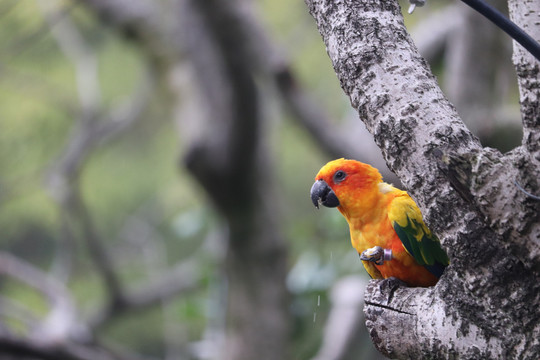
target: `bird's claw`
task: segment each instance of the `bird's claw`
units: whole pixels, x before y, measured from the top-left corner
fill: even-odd
[[[360,254],[360,259],[363,261],[368,261],[372,262],[377,265],[383,265],[384,261],[388,261],[392,259],[392,249],[385,249],[379,246],[376,246],[371,248],[367,249]]]

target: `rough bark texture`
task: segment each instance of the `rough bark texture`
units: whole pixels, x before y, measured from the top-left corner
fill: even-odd
[[[315,19],[342,87],[384,154],[387,162],[419,205],[429,226],[438,234],[451,259],[451,265],[434,288],[407,288],[394,281],[372,281],[367,289],[365,310],[368,328],[375,344],[381,352],[392,358],[512,358],[535,359],[540,351],[540,285],[538,274],[540,267],[540,202],[524,194],[515,184],[515,180],[531,193],[538,193],[540,170],[534,157],[536,149],[526,137],[524,145],[504,156],[496,150],[483,148],[459,118],[454,108],[445,98],[424,60],[420,57],[405,28],[399,6],[395,0],[305,0]],[[529,125],[533,133],[539,129],[537,123]]]
[[[530,153],[533,160],[538,167],[540,163],[540,63],[520,45],[514,42],[514,55],[513,59],[517,71],[520,94],[524,132],[523,144]],[[537,41],[540,41],[540,2],[533,0],[509,0],[508,4],[511,19]]]

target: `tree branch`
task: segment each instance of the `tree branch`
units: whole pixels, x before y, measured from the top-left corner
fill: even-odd
[[[177,57],[181,55],[182,51],[181,37],[174,31],[169,31],[171,28],[176,30],[175,26],[166,26],[161,15],[174,14],[165,7],[155,5],[154,1],[144,0],[77,0],[89,8],[104,22],[116,28],[122,34],[129,39],[135,40],[138,44],[156,64],[168,64],[171,58]]]
[[[253,66],[269,78],[275,86],[278,94],[295,121],[309,133],[315,140],[318,146],[332,158],[338,158],[342,157],[355,158],[378,166],[387,181],[398,182],[399,180],[388,170],[379,150],[364,127],[356,122],[344,121],[340,124],[332,120],[323,108],[312,95],[302,85],[291,65],[284,55],[282,50],[271,42],[268,35],[261,25],[262,21],[257,18],[256,13],[247,3],[243,3],[241,8],[242,14],[238,18],[245,40],[246,51],[249,55]]]
[[[445,45],[451,38],[453,33],[464,25],[464,20],[462,16],[461,6],[457,3],[450,3],[441,9],[430,13],[429,17],[422,18],[411,30],[410,34],[418,49],[420,54],[430,63],[435,60],[437,56],[443,52]]]
[[[364,293],[368,280],[362,276],[350,276],[338,280],[332,287],[330,294],[332,305],[325,325],[321,347],[312,360],[341,360],[357,358],[360,352],[364,358],[374,359],[383,358],[372,346],[367,340],[359,341],[367,338],[364,315],[361,309],[364,302]]]
[[[39,317],[35,314],[31,312],[31,309],[29,309],[22,304],[7,297],[2,296],[0,299],[0,315],[4,318],[13,319],[20,323],[27,329],[34,327],[36,327],[39,322]],[[1,331],[0,332],[1,333],[5,331],[3,323],[0,326]]]
[[[102,117],[95,117],[99,109],[84,109],[76,124],[61,156],[51,169],[48,181],[49,188],[54,197],[59,203],[63,211],[64,231],[67,236],[73,233],[73,224],[78,224],[96,267],[100,273],[109,292],[111,304],[116,307],[124,301],[124,296],[120,280],[118,279],[109,256],[105,250],[99,235],[84,201],[80,195],[79,182],[80,171],[92,152],[99,145],[111,140],[128,129],[140,119],[143,111],[149,103],[153,87],[150,75],[147,72],[139,87],[129,99]]]
[[[287,294],[284,286],[286,250],[281,235],[275,226],[274,197],[269,182],[270,177],[268,156],[262,143],[262,115],[259,92],[255,77],[256,73],[250,49],[246,44],[249,40],[242,20],[241,1],[224,2],[213,0],[187,0],[179,10],[186,37],[186,49],[198,80],[201,103],[205,105],[205,129],[201,137],[192,142],[192,147],[185,159],[186,166],[204,188],[226,221],[228,248],[225,264],[228,294],[228,322],[227,326],[225,359],[280,359],[285,357],[288,331],[288,317],[286,313]]]
[[[518,77],[518,85],[519,85],[524,133],[523,143],[527,150],[531,155],[536,167],[540,167],[540,106],[540,61],[537,60],[520,45],[514,41],[514,55],[513,59],[515,64]],[[535,41],[540,42],[540,26],[538,26],[540,19],[540,3],[533,1],[523,1],[509,0],[508,5],[511,20],[528,33]],[[536,184],[535,188],[538,189],[539,185]]]
[[[48,181],[49,189],[62,208],[64,236],[71,237],[74,232],[74,224],[78,225],[96,267],[102,278],[109,297],[109,313],[118,308],[127,309],[129,301],[123,285],[115,271],[113,264],[84,201],[80,195],[79,176],[90,155],[100,145],[111,140],[128,129],[139,120],[151,97],[154,85],[152,74],[149,69],[144,73],[140,84],[128,99],[102,116],[99,88],[97,84],[97,65],[88,47],[74,25],[67,18],[57,24],[63,28],[54,33],[62,49],[74,63],[77,70],[77,82],[81,105],[81,110],[65,148],[60,157],[52,167]],[[43,3],[46,12],[51,16],[55,14],[49,3]]]
[[[86,44],[77,28],[72,22],[68,15],[63,15],[58,1],[39,0],[38,3],[44,13],[51,32],[56,40],[60,48],[66,56],[71,60],[75,67],[77,81],[76,82],[79,95],[80,103],[83,113],[91,112],[100,107],[101,103],[101,94],[99,89],[97,69],[97,60],[91,50]]]
[[[200,288],[200,277],[195,269],[195,265],[191,262],[182,262],[172,269],[162,274],[155,276],[144,285],[133,291],[126,291],[123,295],[123,300],[117,304],[111,303],[100,310],[89,320],[89,326],[94,332],[127,313],[144,309],[162,303],[170,301],[173,297],[188,293]]]
[[[495,357],[514,357],[533,358],[540,343],[536,335],[540,329],[540,312],[538,308],[540,284],[533,268],[540,269],[539,244],[537,233],[538,207],[523,201],[524,195],[513,183],[523,169],[538,173],[519,149],[505,157],[491,149],[483,149],[476,138],[468,131],[452,106],[443,95],[425,62],[420,56],[405,29],[400,8],[396,1],[326,0],[306,0],[326,44],[327,50],[343,89],[385,155],[386,160],[418,203],[429,226],[439,235],[451,258],[451,264],[435,288],[404,288],[391,280],[373,281],[367,289],[365,310],[368,328],[376,347],[388,356],[400,358],[449,357],[458,355],[464,358]],[[516,314],[517,308],[525,310]]]
[[[48,300],[50,304],[50,310],[45,318],[38,325],[34,327],[32,336],[43,343],[51,343],[68,338],[80,339],[84,334],[76,322],[76,312],[75,305],[66,287],[40,270],[8,253],[4,253],[0,252],[0,273],[20,281],[34,288],[44,295]]]

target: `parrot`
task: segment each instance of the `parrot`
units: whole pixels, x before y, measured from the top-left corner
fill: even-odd
[[[366,271],[374,279],[396,278],[413,287],[427,287],[435,285],[449,262],[448,256],[437,237],[428,229],[423,220],[420,210],[414,201],[407,193],[383,181],[381,175],[377,169],[367,164],[354,160],[341,158],[327,163],[318,172],[310,192],[311,200],[317,209],[321,205],[331,208],[337,207],[348,223],[352,245],[359,254]]]

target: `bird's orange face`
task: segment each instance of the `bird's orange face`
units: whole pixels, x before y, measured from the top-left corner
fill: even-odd
[[[334,207],[347,208],[351,201],[358,201],[364,192],[372,190],[383,179],[378,170],[366,164],[353,160],[339,159],[330,162],[323,166],[315,177],[315,182],[311,189],[311,198],[314,205],[318,208],[320,204],[327,207]]]

